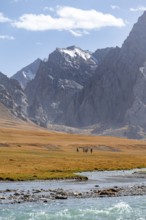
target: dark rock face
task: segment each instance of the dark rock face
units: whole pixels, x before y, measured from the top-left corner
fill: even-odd
[[[52,54],[50,54],[47,62],[42,62],[36,76],[34,80],[29,83],[26,88],[26,93],[28,98],[29,104],[29,115],[30,119],[40,124],[45,126],[49,123],[59,122],[61,117],[74,95],[78,93],[86,84],[89,79],[94,75],[97,65],[96,60],[89,52],[81,50],[81,49],[74,46],[62,49],[57,48]]]
[[[99,66],[96,71],[96,73],[93,77],[91,81],[78,95],[75,99],[71,102],[66,115],[66,124],[79,127],[91,125],[97,123],[104,124],[113,125],[134,124],[138,123],[141,127],[146,125],[146,120],[142,120],[146,111],[145,107],[146,99],[145,94],[144,96],[145,90],[146,80],[145,76],[146,48],[146,11],[140,18],[134,26],[131,32],[128,37],[123,44],[121,48],[117,48],[111,49],[105,57],[103,62]],[[134,116],[137,116],[138,118],[134,120]]]
[[[95,57],[97,60],[99,65],[103,60],[104,62],[104,59],[107,55],[113,48],[114,47],[109,47],[102,49],[98,49],[92,54],[94,58]]]
[[[25,94],[21,87],[17,81],[13,79],[9,79],[8,77],[1,73],[0,74],[0,102],[4,105],[9,109],[11,110],[11,111],[14,115],[23,119],[25,119],[27,115],[27,99]]]
[[[32,63],[20,70],[10,78],[15,79],[16,79],[20,84],[23,89],[25,88],[28,82],[35,78],[35,76],[39,68],[41,61],[42,60],[38,58],[37,60],[36,60]]]

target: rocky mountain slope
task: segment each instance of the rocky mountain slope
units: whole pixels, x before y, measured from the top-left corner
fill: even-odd
[[[29,120],[27,121],[22,120],[18,117],[13,114],[12,113],[9,109],[0,102],[0,126],[1,138],[3,135],[3,133],[7,133],[7,130],[3,130],[8,128],[11,134],[10,129],[19,129],[17,130],[24,129],[31,130],[38,129],[36,130],[41,129],[36,125],[34,124],[30,121]]]
[[[146,129],[146,119],[145,115],[146,111],[146,97],[145,93],[146,87],[146,11],[140,18],[134,26],[128,37],[123,44],[121,48],[115,48],[111,50],[105,57],[104,61],[98,67],[95,74],[92,79],[90,83],[80,92],[76,98],[74,98],[70,104],[65,116],[63,119],[67,125],[72,126],[78,127],[87,126],[95,124],[101,125],[102,128],[103,124],[105,128],[112,127],[116,127],[116,128],[127,125],[134,126]],[[99,133],[101,129],[97,129]],[[135,135],[137,131],[135,128]]]
[[[106,47],[108,48],[98,49],[93,53],[92,52],[92,56],[96,58],[98,60],[98,64],[99,64],[104,61],[104,59],[109,52],[114,48],[112,47]]]
[[[32,63],[18,71],[18,72],[11,77],[12,79],[16,79],[20,84],[23,89],[25,88],[28,82],[35,78],[37,72],[39,68],[41,61],[42,60],[38,58],[37,60],[36,60]]]
[[[0,103],[1,103],[7,107],[15,116],[24,119],[26,119],[27,115],[27,98],[23,90],[17,80],[11,79],[10,79],[5,75],[1,73],[0,74]]]
[[[58,122],[60,118],[66,109],[71,100],[78,92],[82,90],[89,80],[94,74],[97,66],[97,61],[88,51],[84,51],[78,47],[72,46],[73,47],[63,48],[64,49],[57,48],[54,52],[50,54],[48,60],[41,62],[39,69],[36,76],[27,86],[25,90],[28,98],[29,106],[29,117],[34,121],[41,125],[46,126],[51,123]]]

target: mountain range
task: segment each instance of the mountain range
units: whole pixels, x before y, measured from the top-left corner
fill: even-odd
[[[0,72],[0,102],[8,108],[15,116],[25,120],[30,120],[44,127],[50,128],[51,126],[58,130],[62,130],[76,132],[84,132],[96,135],[107,135],[120,136],[137,139],[146,137],[146,47],[146,12],[144,12],[132,29],[129,35],[121,47],[112,48],[98,49],[93,53],[83,50],[80,47],[72,46],[65,48],[58,48],[49,55],[48,59],[44,60],[38,59],[31,64],[14,74],[10,79]]]

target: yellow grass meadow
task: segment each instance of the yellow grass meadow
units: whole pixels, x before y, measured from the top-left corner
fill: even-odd
[[[24,180],[45,179],[72,178],[79,177],[74,173],[81,171],[103,170],[128,169],[146,167],[146,141],[131,140],[120,138],[111,137],[91,136],[77,135],[53,132],[50,132],[44,129],[36,129],[32,127],[31,129],[5,128],[0,128],[0,180]],[[83,152],[83,149],[88,149],[88,152]]]

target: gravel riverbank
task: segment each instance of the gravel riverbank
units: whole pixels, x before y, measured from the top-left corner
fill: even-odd
[[[63,199],[61,200],[72,198],[85,198],[108,197],[130,196],[139,195],[146,195],[146,172],[143,170],[138,171],[132,170],[134,171],[123,171],[125,172],[120,171],[98,172],[93,173],[93,172],[89,173],[89,181],[80,182],[75,180],[69,181],[46,181],[38,182],[40,181],[28,182],[0,182],[0,204],[4,204],[8,203],[15,204],[13,203],[36,202],[42,202],[46,203],[52,200],[58,200]]]

